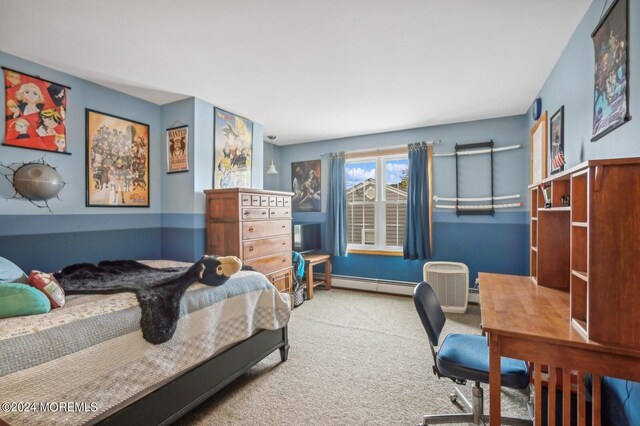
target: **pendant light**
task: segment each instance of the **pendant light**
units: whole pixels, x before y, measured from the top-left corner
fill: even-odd
[[[268,139],[272,146],[272,158],[271,163],[266,172],[266,174],[271,175],[276,175],[279,173],[278,172],[274,164],[273,157],[273,147],[274,141],[276,138],[276,136],[267,136]]]

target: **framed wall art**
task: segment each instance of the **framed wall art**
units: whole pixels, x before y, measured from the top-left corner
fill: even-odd
[[[595,58],[594,98],[593,117],[592,141],[596,141],[631,119],[629,112],[628,30],[628,0],[615,0],[606,12],[591,36],[593,42]]]
[[[545,111],[531,128],[530,133],[530,184],[537,184],[543,179],[547,177],[547,112]]]
[[[167,129],[167,138],[166,142],[167,148],[167,173],[171,173],[188,172],[189,168],[188,159],[188,126],[184,125],[185,126],[176,127]]]
[[[214,108],[214,189],[244,187],[251,188],[251,173],[253,157],[252,147],[253,123],[249,120],[223,110]]]
[[[5,112],[5,140],[3,145],[24,148],[68,154],[66,130],[66,103],[68,86],[56,83],[3,67],[4,74],[6,107]]]
[[[564,170],[565,161],[564,154],[564,105],[550,118],[550,158],[551,160],[550,175],[558,172]]]
[[[321,212],[321,160],[312,160],[310,161],[293,162],[291,167],[292,185],[292,191],[294,194],[292,201],[292,210],[302,212]]]
[[[108,114],[86,109],[86,182],[87,186],[86,205],[90,207],[149,207],[150,201],[149,175],[149,125]]]

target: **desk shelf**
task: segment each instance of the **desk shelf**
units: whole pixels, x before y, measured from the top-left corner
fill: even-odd
[[[531,277],[541,286],[570,291],[570,316],[572,326],[588,339],[599,343],[640,350],[640,310],[635,306],[640,298],[640,280],[637,276],[637,264],[640,256],[640,200],[640,158],[589,161],[530,186],[531,213],[530,218],[530,242]],[[546,209],[542,188],[546,188],[550,195],[551,207]],[[561,205],[567,201],[568,195],[571,207]]]

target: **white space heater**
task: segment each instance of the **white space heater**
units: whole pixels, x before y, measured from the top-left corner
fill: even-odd
[[[435,261],[425,263],[423,270],[423,278],[434,290],[444,312],[459,313],[465,313],[467,308],[469,290],[468,286],[469,278],[469,272],[468,268],[465,264],[456,262],[441,262]]]

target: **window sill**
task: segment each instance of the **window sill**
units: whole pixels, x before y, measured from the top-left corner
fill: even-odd
[[[390,256],[403,257],[403,251],[391,250],[366,249],[355,249],[348,248],[348,254],[372,255],[381,256]]]

